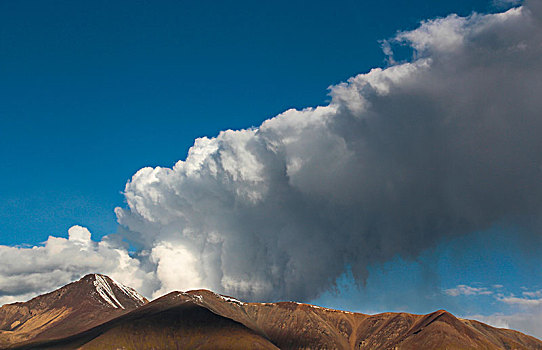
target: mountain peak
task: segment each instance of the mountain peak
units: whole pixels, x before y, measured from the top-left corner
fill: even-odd
[[[103,301],[105,301],[110,307],[125,309],[126,307],[120,302],[118,297],[122,297],[129,300],[130,303],[135,303],[137,307],[144,304],[148,301],[132,288],[125,286],[104,275],[98,274],[84,276],[91,280],[96,291]]]
[[[34,304],[38,303],[42,304],[45,299],[47,304],[62,299],[62,304],[65,305],[67,301],[69,306],[76,307],[82,303],[99,303],[101,307],[117,309],[131,309],[141,306],[149,301],[134,289],[124,285],[103,274],[94,273],[88,274],[76,281],[70,283],[54,291],[36,297],[27,302]],[[72,298],[74,305],[71,304]],[[16,303],[20,305],[25,303]]]
[[[42,334],[46,333],[48,338],[63,337],[87,329],[121,315],[149,302],[133,289],[115,281],[106,275],[98,274],[88,274],[80,279],[51,292],[36,297],[26,302],[21,302],[5,305],[0,308],[0,349],[5,339],[13,339],[21,341],[40,339]]]

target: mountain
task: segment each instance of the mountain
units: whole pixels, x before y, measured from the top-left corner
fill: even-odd
[[[34,298],[29,301],[4,305],[0,309],[0,349],[17,343],[47,339],[63,338],[91,328],[135,309],[149,302],[133,289],[116,282],[107,276],[96,274],[89,274],[79,280],[54,291]]]
[[[416,315],[405,313],[386,313],[371,315],[329,309],[311,305],[292,302],[264,303],[245,303],[234,298],[217,294],[207,290],[196,290],[187,292],[173,292],[144,305],[143,301],[130,312],[123,311],[90,329],[86,323],[79,333],[73,326],[70,335],[60,339],[58,333],[50,333],[54,328],[45,330],[30,341],[13,347],[17,349],[118,349],[278,349],[498,349],[542,349],[542,341],[513,330],[495,328],[477,321],[460,319],[442,309],[427,315]],[[98,298],[102,306],[119,305],[110,297],[111,303]],[[90,298],[102,295],[94,292]],[[115,290],[118,301],[123,302]]]
[[[120,348],[141,349],[156,348],[243,349],[247,348],[258,349],[301,349],[329,348],[340,349],[495,349],[542,349],[542,342],[515,331],[494,328],[479,322],[459,319],[443,310],[426,315],[415,315],[404,313],[388,313],[373,315],[346,312],[291,302],[269,303],[246,303],[205,290],[185,292],[173,292],[138,309],[86,332],[56,342],[40,343],[41,348],[70,348],[95,349]]]
[[[109,349],[274,349],[278,349],[270,340],[238,322],[226,317],[215,314],[207,308],[194,302],[179,292],[172,292],[137,309],[92,329],[61,340],[29,343],[15,349]]]
[[[513,330],[495,328],[476,321],[460,319],[443,310],[426,315],[416,315],[405,313],[387,313],[371,315],[341,311],[293,302],[265,303],[245,303],[230,297],[224,296],[205,290],[197,290],[179,294],[179,299],[186,300],[206,308],[217,314],[239,322],[270,340],[281,349],[313,349],[317,348],[350,349],[525,349],[542,349],[542,341]]]

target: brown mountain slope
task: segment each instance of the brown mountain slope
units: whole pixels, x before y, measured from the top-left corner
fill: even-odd
[[[501,349],[542,349],[542,341],[512,330],[495,328],[479,322],[459,319],[443,310],[426,315],[416,315],[404,313],[387,313],[375,315],[367,315],[328,309],[310,305],[291,302],[269,303],[244,303],[232,298],[222,296],[206,290],[199,290],[181,294],[184,298],[188,298],[218,314],[235,320],[271,340],[274,344],[283,349],[318,348],[349,349]]]
[[[144,306],[85,332],[61,340],[36,342],[29,343],[15,349],[81,349],[85,350],[94,349],[275,349],[279,349],[268,340],[243,325],[228,318],[220,316],[201,306],[178,292],[173,292]]]
[[[92,274],[84,277],[79,280],[54,291],[34,298],[27,302],[8,304],[0,307],[0,348],[5,348],[10,345],[32,340],[62,338],[86,330],[132,310],[148,302],[134,290],[115,282],[107,276]]]
[[[173,292],[142,307],[83,333],[59,341],[34,343],[20,349],[40,348],[47,349],[112,349],[116,348],[135,349],[237,349],[241,348],[264,349],[270,348],[295,349],[542,349],[542,341],[515,331],[495,328],[476,321],[459,319],[443,310],[426,315],[416,315],[404,313],[388,313],[369,315],[340,311],[292,302],[266,303],[246,303],[205,290],[186,292]]]

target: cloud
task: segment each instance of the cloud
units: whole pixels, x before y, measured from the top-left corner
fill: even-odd
[[[495,314],[487,316],[480,315],[476,315],[469,317],[487,323],[496,327],[501,327],[513,329],[532,335],[542,340],[542,290],[537,290],[533,291],[522,291],[523,298],[512,295],[506,296],[500,294],[496,296],[496,300],[508,305],[517,311],[509,314]]]
[[[484,287],[473,287],[466,285],[459,285],[454,288],[449,289],[445,289],[444,291],[447,295],[454,296],[458,296],[463,295],[467,296],[476,295],[489,295],[493,294],[493,291],[491,291]]]
[[[73,281],[88,273],[100,272],[108,274],[117,280],[139,288],[144,288],[143,282],[147,283],[152,280],[152,276],[147,276],[140,268],[140,261],[131,257],[123,247],[116,246],[113,241],[105,239],[100,242],[92,241],[90,232],[86,228],[79,226],[73,226],[68,231],[69,235],[68,239],[50,236],[43,245],[30,247],[18,247],[0,246],[0,304],[17,301],[24,301],[40,293],[47,292]]]
[[[161,288],[153,293],[153,297],[159,297],[169,292],[177,290],[177,285],[182,284],[185,290],[195,289],[205,287],[201,277],[198,273],[198,262],[193,254],[187,249],[181,245],[174,245],[168,242],[163,242],[152,249],[151,259],[156,265],[156,273],[157,277],[161,282]],[[211,289],[211,286],[206,287]]]
[[[467,319],[474,319],[486,323],[495,327],[512,329],[521,331],[522,332],[534,336],[538,338],[542,338],[542,310],[534,310],[531,312],[525,313],[518,313],[507,315],[499,314],[495,314],[487,316],[481,315],[474,315],[466,316]]]
[[[536,290],[538,291],[530,292],[522,292],[523,295],[528,297],[535,298],[542,298],[542,290]]]
[[[522,3],[522,0],[493,0],[493,6],[498,9],[506,9],[511,7],[516,6]]]
[[[493,299],[506,305],[511,308],[507,314],[499,313],[495,313],[491,315],[470,315],[463,317],[477,320],[499,328],[507,328],[521,331],[542,339],[542,322],[542,290],[530,291],[522,291],[522,298],[511,294],[507,296],[500,292],[505,287],[499,284],[492,287],[498,290],[496,291],[489,290],[485,287],[473,287],[466,285],[459,285],[454,288],[444,290],[445,294],[455,297],[466,296],[476,296],[483,295],[492,296]]]
[[[497,298],[500,301],[509,304],[515,304],[523,306],[533,307],[542,305],[542,298],[532,299],[534,298],[525,298],[512,296],[504,297],[505,296]]]
[[[426,249],[454,236],[486,229],[495,225],[517,225],[538,220],[542,211],[541,155],[542,65],[542,29],[536,4],[531,2],[503,13],[462,17],[456,15],[425,21],[416,30],[399,33],[383,47],[393,64],[393,45],[409,45],[414,51],[413,60],[385,68],[376,68],[330,88],[330,105],[285,112],[252,129],[221,132],[217,137],[197,139],[186,157],[171,168],[144,168],[136,173],[124,188],[128,207],[115,209],[119,223],[128,229],[127,239],[134,241],[149,252],[147,265],[153,268],[159,284],[156,291],[205,287],[250,300],[294,299],[309,300],[332,287],[339,276],[349,267],[355,279],[362,282],[367,276],[367,267],[398,257],[413,259]],[[535,226],[525,228],[526,235],[537,236]],[[475,292],[465,286],[456,293]]]
[[[496,313],[489,315],[469,315],[464,318],[477,320],[499,328],[505,328],[517,330],[542,339],[542,290],[534,291],[522,291],[522,297],[515,296],[514,294],[507,296],[501,293],[491,293],[494,299],[510,307],[512,311],[507,314],[500,313]],[[459,284],[456,288],[445,290],[446,294],[453,296],[468,295],[479,295],[484,293],[487,289],[482,287],[480,288],[474,288]],[[494,285],[493,287],[500,290],[504,289],[504,285]]]

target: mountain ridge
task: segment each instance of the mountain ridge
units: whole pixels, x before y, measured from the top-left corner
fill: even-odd
[[[33,340],[61,338],[86,330],[137,308],[149,301],[133,289],[125,286],[104,275],[98,274],[88,274],[80,279],[53,291],[35,297],[25,302],[17,302],[4,305],[0,308],[0,348],[5,347],[15,342],[21,342]]]
[[[310,349],[318,348],[353,349],[542,349],[542,341],[517,331],[496,328],[477,321],[458,318],[443,309],[424,315],[390,312],[372,315],[332,309],[291,301],[271,303],[251,303],[203,289],[184,292],[174,291],[152,301],[144,303],[138,299],[139,303],[131,309],[121,309],[125,302],[120,293],[131,294],[115,286],[115,282],[106,276],[94,277],[92,298],[101,297],[98,307],[111,311],[108,319],[92,326],[76,319],[85,313],[72,313],[72,319],[85,326],[78,332],[72,332],[61,338],[53,326],[44,330],[37,336],[8,344],[10,348],[17,349],[41,348],[46,349],[106,349],[110,348],[153,349],[183,348],[206,349],[241,349],[245,348],[264,349]],[[15,321],[2,319],[2,307],[0,311],[0,326]],[[113,296],[109,295],[103,280],[113,290]],[[128,291],[136,292],[128,287]]]

